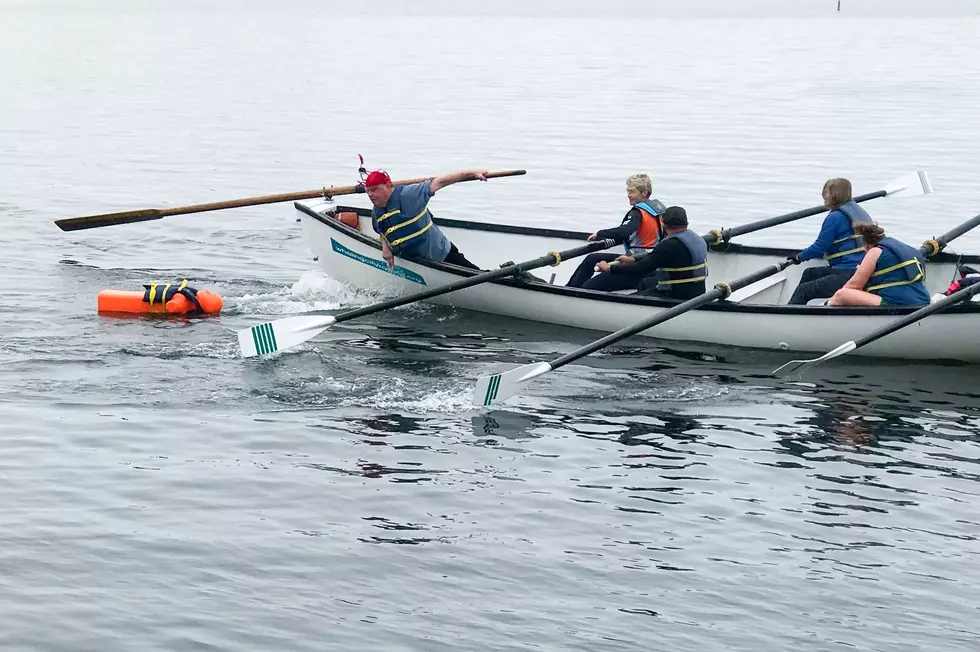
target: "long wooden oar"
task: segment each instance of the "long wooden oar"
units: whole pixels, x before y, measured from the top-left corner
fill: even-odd
[[[713,289],[699,296],[657,313],[635,324],[619,330],[550,362],[539,362],[521,366],[503,373],[479,378],[473,393],[472,400],[474,405],[481,406],[489,405],[503,401],[516,394],[524,383],[563,366],[632,335],[639,333],[716,300],[729,297],[733,292],[780,272],[793,263],[788,260],[766,267],[752,274],[727,283],[722,282],[715,285]]]
[[[830,210],[826,206],[820,205],[747,224],[722,230],[715,230],[702,236],[709,245],[728,241],[734,237],[826,212]],[[855,197],[854,201],[858,203],[881,197],[898,198],[906,198],[926,195],[932,193],[932,186],[925,171],[916,171],[904,175],[887,184],[884,189]]]
[[[56,220],[55,224],[64,231],[71,231],[155,220],[169,216],[218,210],[273,203],[286,202],[323,197],[329,197],[365,193],[363,182],[355,185],[338,187],[326,187],[316,190],[262,196],[162,209],[144,209]],[[487,173],[486,178],[494,178],[525,175],[527,170],[509,170]],[[394,181],[394,185],[407,185],[428,180],[434,177],[426,177],[413,179]]]
[[[561,261],[577,257],[614,246],[614,239],[598,240],[582,246],[559,252],[550,252],[546,255],[532,260],[499,268],[427,290],[331,316],[296,316],[265,323],[238,331],[238,336],[242,358],[271,353],[297,345],[310,339],[334,324],[452,292],[548,265],[558,265]]]
[[[846,354],[920,320],[934,313],[945,309],[955,304],[971,299],[980,289],[980,282],[958,291],[888,324],[859,339],[846,342],[829,352],[815,359],[803,360],[793,360],[774,370],[771,375],[791,373]],[[925,256],[929,257],[942,250],[947,244],[980,224],[979,214],[943,235],[930,240],[926,240],[920,248],[920,252]]]

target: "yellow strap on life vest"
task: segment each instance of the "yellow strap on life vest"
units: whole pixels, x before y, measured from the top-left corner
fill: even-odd
[[[833,254],[829,255],[824,255],[824,259],[828,261],[833,259],[854,253],[864,251],[864,246],[851,249],[847,250]]]
[[[400,209],[396,209],[382,215],[378,219],[379,224],[383,220],[387,219],[393,216],[401,213]]]
[[[430,221],[425,227],[418,231],[412,234],[395,240],[390,242],[388,246],[392,247],[396,246],[404,242],[420,235],[424,233],[428,230],[433,226],[433,222]]]
[[[171,283],[167,283],[164,288],[160,296],[160,304],[161,308],[165,311],[166,301],[167,294],[172,284]]]
[[[706,279],[707,277],[706,275],[689,278],[673,280],[659,281],[657,285],[667,285],[688,283],[700,281]]]
[[[151,283],[148,294],[148,301],[151,308],[151,312],[154,310],[157,297],[157,291],[158,283]],[[165,310],[167,299],[167,294],[172,284],[167,282],[159,296],[160,307]],[[187,286],[189,282],[184,278],[177,288],[177,292],[182,292]]]
[[[692,266],[672,268],[665,267],[659,268],[664,271],[671,272],[693,271],[699,269],[706,267],[706,263],[700,263],[702,264]]]
[[[155,309],[155,305],[157,296],[157,291],[158,283],[152,283],[150,287],[148,296],[151,312]],[[171,284],[167,283],[159,296],[160,301],[159,301],[161,308],[165,308],[166,298],[166,294]]]
[[[396,230],[400,229],[417,221],[426,215],[428,208],[427,210],[427,204],[418,215],[406,221],[396,225],[388,229],[383,233],[386,237]]]
[[[831,254],[825,254],[823,258],[827,261],[854,253],[860,252],[864,250],[863,246]],[[835,240],[832,242],[835,245],[854,239],[859,239],[862,237],[856,234]]]
[[[669,285],[695,282],[703,280],[707,278],[707,272],[704,275],[696,276],[689,278],[669,280],[659,281],[657,285]],[[691,266],[675,268],[659,268],[659,270],[667,272],[679,272],[699,270],[707,267],[707,263],[702,263],[702,264]]]
[[[919,282],[923,277],[924,273],[921,264],[918,259],[911,259],[898,264],[873,273],[871,278],[894,271],[913,264],[917,265],[918,273],[912,280],[905,280],[886,283],[873,286],[865,287],[863,291],[870,292],[882,289],[904,285],[910,285]]]

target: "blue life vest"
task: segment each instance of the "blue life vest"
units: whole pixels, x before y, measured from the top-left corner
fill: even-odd
[[[396,185],[384,209],[373,207],[372,212],[377,221],[379,233],[386,239],[393,253],[397,256],[410,256],[439,261],[443,261],[449,253],[451,246],[449,240],[433,222],[426,204],[418,205],[419,202],[410,201],[404,202],[402,196],[403,187]]]
[[[854,233],[853,224],[857,222],[872,223],[872,218],[862,207],[851,199],[835,209],[843,214],[847,219],[847,232],[834,241],[824,258],[832,268],[855,269],[864,258],[864,248],[860,237]]]
[[[181,283],[176,286],[170,283],[163,284],[155,283],[143,286],[145,290],[142,301],[150,303],[152,309],[155,303],[159,303],[161,309],[165,308],[167,302],[177,294],[182,294],[201,312],[205,312],[196,298],[197,290],[187,286],[187,279],[183,279]]]
[[[661,220],[662,214],[666,211],[666,207],[658,199],[651,199],[639,202],[634,205],[640,212],[642,217],[640,227],[625,240],[624,244],[625,252],[629,255],[648,252],[665,236]]]
[[[657,282],[656,290],[669,295],[675,285],[699,282],[703,283],[708,276],[707,261],[707,245],[703,237],[690,230],[685,230],[679,233],[666,237],[661,243],[673,238],[679,239],[689,251],[692,261],[690,266],[671,268],[663,267],[657,269],[655,276]]]
[[[925,261],[920,251],[892,237],[884,237],[877,246],[882,250],[876,264],[875,271],[864,288],[865,291],[881,296],[884,301],[892,305],[922,305],[930,303],[930,296],[924,285],[925,272],[923,268]]]

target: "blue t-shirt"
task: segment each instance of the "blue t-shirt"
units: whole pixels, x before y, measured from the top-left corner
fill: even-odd
[[[400,210],[400,214],[386,220],[386,230],[395,224],[405,222],[414,218],[426,209],[426,205],[431,198],[431,179],[419,183],[396,187],[384,209],[374,207],[372,211],[372,225],[377,234],[383,232],[378,223],[380,216],[395,210]],[[436,224],[432,223],[431,227],[421,234],[393,247],[394,255],[424,258],[439,261],[443,261],[449,253],[451,245],[449,240]],[[431,211],[427,216],[389,235],[389,241],[417,232],[431,222]]]

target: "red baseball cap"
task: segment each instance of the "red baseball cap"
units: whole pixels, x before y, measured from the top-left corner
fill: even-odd
[[[388,173],[382,170],[377,170],[369,173],[366,178],[364,183],[365,187],[369,187],[381,185],[392,184],[391,179]]]

